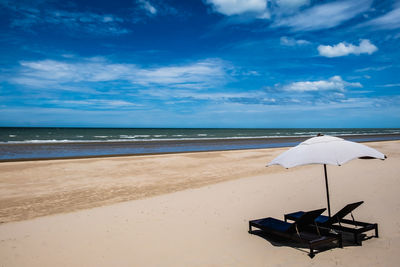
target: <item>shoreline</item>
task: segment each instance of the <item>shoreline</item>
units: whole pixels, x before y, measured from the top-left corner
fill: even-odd
[[[101,142],[78,142],[56,143],[26,143],[0,144],[0,155],[21,154],[26,156],[10,156],[7,158],[0,158],[0,162],[10,162],[31,161],[69,159],[99,158],[129,156],[156,155],[180,153],[202,152],[213,151],[227,151],[286,147],[292,147],[312,136],[302,136],[300,137],[280,137],[258,138],[206,139],[184,140],[163,140],[141,141],[123,141]],[[400,134],[370,134],[366,135],[338,135],[338,137],[351,141],[362,142],[374,142],[400,140]]]

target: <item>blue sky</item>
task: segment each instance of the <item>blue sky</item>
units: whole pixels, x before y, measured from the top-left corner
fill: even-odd
[[[149,127],[400,127],[400,1],[346,0],[334,1],[292,0],[153,0],[110,1],[0,0],[0,126]]]

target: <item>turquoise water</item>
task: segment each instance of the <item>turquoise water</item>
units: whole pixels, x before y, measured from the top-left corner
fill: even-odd
[[[128,141],[152,141],[173,140],[177,141],[182,140],[202,140],[225,139],[269,138],[272,137],[293,137],[314,136],[320,133],[327,135],[341,136],[342,135],[362,135],[385,134],[400,134],[400,128],[337,128],[333,129],[321,128],[295,128],[273,129],[217,129],[193,128],[189,129],[185,128],[88,128],[11,128],[5,127],[0,129],[0,143],[56,143],[79,142],[105,142]]]

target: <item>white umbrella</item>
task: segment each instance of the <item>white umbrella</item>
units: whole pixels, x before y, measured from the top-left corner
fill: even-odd
[[[328,209],[329,218],[331,216],[330,209],[329,192],[327,176],[326,164],[335,165],[339,166],[355,158],[375,158],[384,160],[386,156],[377,150],[361,144],[345,140],[341,138],[325,135],[327,136],[319,136],[311,138],[288,150],[281,154],[269,163],[267,166],[276,165],[280,165],[286,168],[310,164],[324,164],[325,179],[326,185]]]

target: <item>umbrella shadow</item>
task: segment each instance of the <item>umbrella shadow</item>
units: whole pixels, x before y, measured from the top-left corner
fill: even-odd
[[[312,258],[309,254],[309,248],[307,244],[295,241],[278,236],[271,234],[261,230],[253,230],[251,234],[258,236],[269,242],[272,245],[278,247],[290,247],[299,251],[305,253]],[[350,235],[346,233],[342,233],[342,243],[343,247],[361,246],[354,243],[353,235]],[[319,254],[319,253],[337,248],[339,248],[337,244],[333,243],[329,244],[325,244],[318,247],[314,252],[315,255]],[[360,240],[367,240],[373,237],[368,237],[364,234],[360,235]]]
[[[361,244],[358,244],[354,243],[354,235],[351,233],[346,232],[342,232],[342,236],[343,246],[349,247],[353,247],[362,246],[362,242],[371,239],[375,237],[372,235],[369,236],[363,233],[359,234],[358,237],[358,238],[361,243]]]

